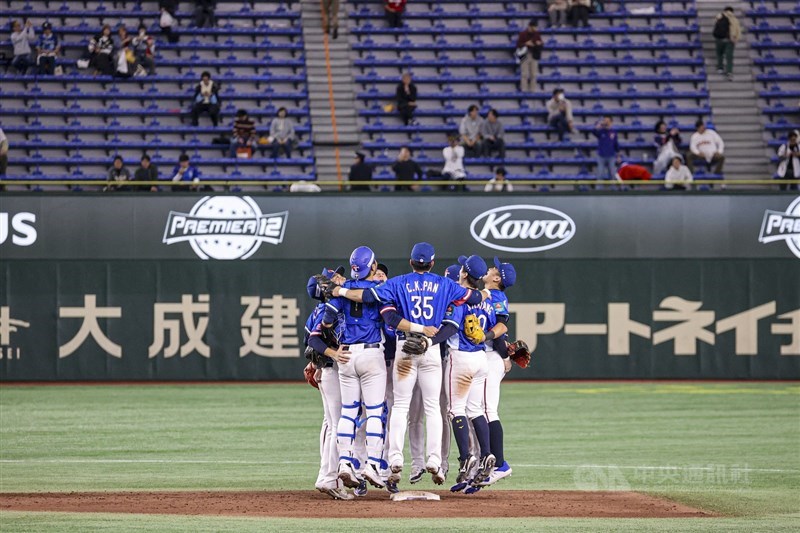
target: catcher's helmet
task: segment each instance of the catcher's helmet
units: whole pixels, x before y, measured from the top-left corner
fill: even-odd
[[[351,278],[359,280],[366,278],[370,274],[371,266],[375,261],[375,254],[369,247],[361,246],[352,251],[350,258],[351,272]]]

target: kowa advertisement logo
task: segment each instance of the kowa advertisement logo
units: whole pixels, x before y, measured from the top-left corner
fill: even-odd
[[[759,236],[759,242],[766,243],[785,240],[789,248],[794,255],[800,258],[800,197],[797,197],[784,212],[769,210],[765,211]]]
[[[565,244],[574,236],[576,229],[574,221],[563,212],[547,207],[532,205],[512,205],[489,210],[475,217],[470,226],[471,235],[477,241],[490,248],[508,252],[523,253],[545,251]]]
[[[263,242],[277,245],[283,241],[288,215],[288,211],[263,215],[256,202],[250,197],[226,196],[208,196],[199,200],[189,213],[171,211],[168,218],[162,242],[168,245],[180,242],[188,241],[195,252],[201,259],[232,260],[249,258],[255,253]]]

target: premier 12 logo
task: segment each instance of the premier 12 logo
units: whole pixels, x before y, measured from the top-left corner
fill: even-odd
[[[800,196],[789,205],[785,212],[769,210],[765,211],[759,236],[759,242],[764,243],[768,243],[782,240],[786,240],[787,245],[794,255],[800,258]]]
[[[170,211],[162,241],[167,245],[180,242],[188,241],[197,255],[204,260],[212,259],[225,260],[247,259],[255,253],[263,242],[277,245],[283,241],[288,215],[288,211],[263,215],[258,205],[250,196],[206,196],[199,200],[189,213]]]

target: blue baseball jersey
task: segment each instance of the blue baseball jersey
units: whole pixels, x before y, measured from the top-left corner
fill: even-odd
[[[52,32],[49,36],[44,34],[40,35],[37,46],[41,51],[47,52],[51,52],[55,51],[58,46],[59,41],[57,37]]]
[[[430,272],[422,273],[411,272],[391,279],[371,289],[374,296],[382,305],[394,305],[398,314],[407,320],[425,326],[440,326],[450,303],[458,306],[464,303],[472,291],[447,278]]]
[[[495,324],[497,323],[499,317],[509,317],[509,304],[508,299],[505,293],[498,289],[490,289],[491,298],[491,302],[496,317]],[[486,350],[490,351],[494,349],[494,340],[490,340],[486,342]]]
[[[449,347],[455,349],[467,352],[473,352],[486,350],[486,343],[474,344],[465,336],[463,325],[466,316],[472,314],[476,315],[481,327],[485,331],[492,329],[496,323],[496,318],[494,305],[490,301],[486,300],[479,304],[471,305],[456,306],[451,304],[447,309],[444,321],[454,323],[458,325],[458,333],[449,338],[447,342]]]
[[[305,331],[304,344],[308,346],[308,338],[312,335],[319,335],[322,328],[322,324],[325,314],[326,305],[323,303],[319,303],[314,309],[307,319],[305,326]],[[344,328],[344,322],[343,317],[340,313],[334,320],[331,327],[333,330],[334,336],[337,341],[341,341]]]
[[[382,321],[379,304],[367,304],[359,302],[352,302],[342,297],[332,299],[326,306],[326,311],[325,315],[326,321],[333,312],[343,314],[344,331],[341,344],[378,343],[383,341],[382,328]],[[344,283],[344,289],[370,289],[375,286],[375,282],[366,280],[352,280]]]

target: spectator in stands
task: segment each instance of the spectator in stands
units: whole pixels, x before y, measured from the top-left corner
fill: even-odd
[[[537,23],[535,19],[531,19],[528,24],[528,27],[519,34],[516,44],[516,56],[520,63],[520,91],[525,92],[533,92],[536,87],[536,78],[538,70],[538,61],[541,57],[543,42],[540,34],[537,28]]]
[[[456,135],[449,135],[449,145],[443,149],[444,166],[441,172],[442,177],[448,180],[456,182],[463,182],[466,177],[464,162],[465,150],[463,145],[459,145],[459,137]],[[458,186],[453,185],[448,188],[453,191],[457,190],[464,191],[466,186],[462,185]]]
[[[668,130],[666,123],[662,120],[659,120],[655,127],[654,145],[656,150],[656,157],[654,163],[654,174],[659,174],[665,170],[671,163],[672,159],[676,156],[681,156],[680,148],[682,141],[678,128],[674,127]]]
[[[119,155],[115,155],[112,166],[108,171],[107,180],[108,183],[104,190],[130,190],[127,186],[121,185],[131,180],[131,175],[128,169],[124,165],[123,158]]]
[[[13,58],[10,65],[21,75],[25,75],[32,64],[31,56],[32,52],[31,45],[36,44],[36,38],[33,23],[29,20],[25,20],[24,27],[20,22],[15,20],[12,24],[11,40],[13,47]]]
[[[495,176],[487,182],[484,188],[484,192],[513,192],[513,186],[511,182],[506,179],[506,171],[504,167],[498,167],[495,171]]]
[[[384,0],[384,10],[387,21],[390,28],[398,28],[402,27],[402,18],[407,0]]]
[[[138,29],[138,34],[133,38],[132,43],[137,61],[146,71],[150,75],[155,74],[155,39],[151,36],[147,34],[147,25],[141,24]]]
[[[560,88],[553,89],[552,98],[546,103],[546,107],[548,114],[547,120],[549,126],[557,131],[560,141],[564,140],[565,133],[570,132],[574,133],[572,103],[565,97],[564,90]]]
[[[133,37],[129,34],[125,25],[121,25],[118,29],[118,33],[114,40],[114,45],[116,52],[116,70],[115,75],[127,78],[131,77],[136,73],[137,67],[136,57],[132,47]]]
[[[547,9],[551,28],[561,28],[566,24],[568,5],[568,0],[547,0]]]
[[[220,105],[219,92],[219,85],[211,79],[211,75],[208,71],[204,71],[201,75],[201,80],[195,88],[194,101],[191,114],[193,126],[198,126],[199,122],[199,117],[201,113],[208,113],[214,126],[218,126],[219,120]]]
[[[724,154],[724,142],[717,132],[712,129],[708,128],[703,120],[698,120],[695,125],[697,131],[690,137],[690,154],[688,154],[686,163],[690,171],[694,172],[695,159],[700,159],[704,160],[710,172],[711,166],[715,164],[714,171],[715,174],[722,174],[725,159]]]
[[[351,191],[370,191],[369,183],[372,181],[374,168],[371,164],[365,162],[366,157],[364,153],[356,151],[354,164],[350,168],[348,176],[348,179],[351,184]]]
[[[102,27],[101,33],[92,38],[88,48],[91,55],[90,66],[95,70],[94,74],[113,75],[115,67],[113,59],[114,43],[111,34],[111,27],[107,24]]]
[[[0,176],[5,176],[7,171],[8,157],[9,144],[7,136],[3,132],[2,128],[0,128]]]
[[[175,33],[173,33],[173,26],[176,22],[175,15],[179,0],[161,0],[159,3],[160,14],[159,21],[159,26],[162,32],[170,43],[177,43],[180,37]]]
[[[404,145],[400,150],[397,160],[391,167],[397,181],[412,181],[424,179],[424,175],[423,170],[419,164],[412,159],[411,150]],[[394,191],[411,191],[412,187],[409,185],[397,185]]]
[[[333,39],[338,39],[338,24],[339,0],[322,0],[322,21],[324,33],[330,33]]]
[[[572,21],[573,27],[589,27],[589,22],[588,22],[591,6],[591,0],[570,0],[570,4],[569,15]]]
[[[272,159],[278,159],[281,149],[287,158],[291,158],[292,154],[292,147],[296,137],[295,129],[291,119],[288,116],[288,112],[285,107],[281,107],[278,111],[276,118],[272,122],[270,126],[270,132],[272,151]]]
[[[196,28],[215,27],[215,18],[216,0],[195,0],[194,20]]]
[[[179,158],[178,164],[173,168],[171,181],[175,183],[182,182],[190,182],[193,184],[189,187],[177,185],[172,186],[172,191],[177,191],[198,190],[201,173],[195,166],[191,165],[189,156],[186,154],[182,154]]]
[[[251,158],[257,142],[257,136],[255,123],[248,115],[246,109],[239,109],[236,114],[232,127],[231,146],[230,144],[229,155],[232,159],[238,157]]]
[[[140,166],[134,173],[134,181],[145,182],[153,182],[157,181],[159,176],[157,166],[152,164],[149,156],[145,154],[141,157]],[[158,187],[154,185],[150,186],[150,192],[158,192]],[[141,188],[137,188],[137,190],[141,190]]]
[[[670,189],[674,189],[685,190],[692,183],[693,179],[692,173],[687,166],[683,165],[683,159],[679,156],[674,156],[665,176],[665,188]]]
[[[800,179],[800,145],[798,145],[798,138],[800,132],[795,130],[789,133],[787,141],[778,148],[777,154],[779,161],[777,171],[777,179]],[[796,184],[780,185],[780,190],[798,190],[798,185]]]
[[[468,113],[462,118],[459,128],[459,133],[461,137],[461,143],[465,150],[466,155],[470,157],[475,157],[480,156],[482,151],[481,144],[481,137],[480,133],[483,123],[483,119],[479,114],[477,105],[472,104],[468,109]]]
[[[483,157],[491,157],[493,152],[497,152],[498,156],[501,160],[505,158],[504,125],[498,119],[498,112],[493,108],[488,111],[486,120],[482,123],[480,131],[482,139]]]
[[[619,150],[618,135],[613,129],[613,119],[609,116],[605,116],[602,120],[597,123],[592,133],[597,137],[598,141],[597,168],[597,180],[610,180],[614,178]]]
[[[410,73],[404,72],[398,85],[396,91],[396,99],[398,111],[403,121],[406,126],[415,122],[413,118],[414,113],[417,107],[417,89],[416,85],[412,83],[412,78]]]
[[[42,24],[42,32],[37,43],[37,59],[38,71],[40,75],[54,75],[56,66],[56,58],[60,51],[60,43],[58,39],[52,31],[51,23],[47,22]]]
[[[716,18],[712,33],[716,44],[717,74],[726,74],[728,80],[733,80],[732,68],[733,62],[733,54],[735,45],[741,36],[741,27],[739,21],[735,16],[733,7],[727,6]],[[724,71],[723,68],[723,57],[725,60]]]

